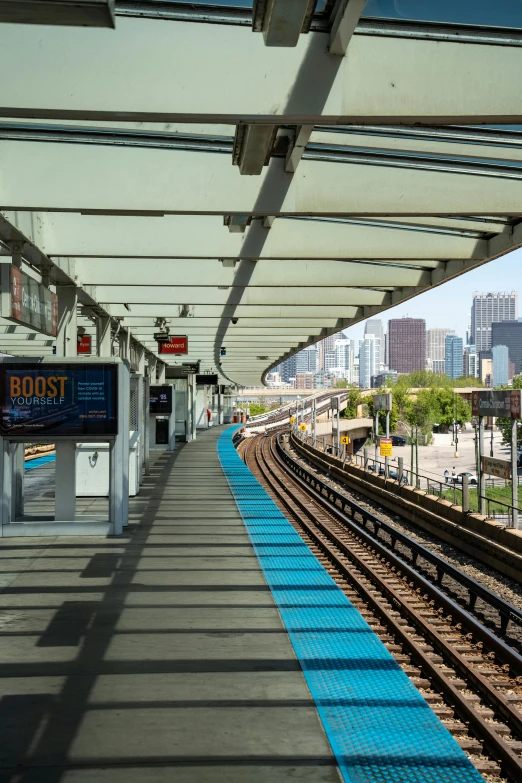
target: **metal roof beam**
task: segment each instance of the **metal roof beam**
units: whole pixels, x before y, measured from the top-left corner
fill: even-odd
[[[301,32],[308,32],[317,0],[255,0],[253,10],[253,17],[252,28],[254,32],[262,32],[265,45],[269,47],[296,47]]]
[[[329,50],[330,54],[344,57],[351,39],[366,4],[366,0],[342,0],[340,2],[331,28]]]
[[[285,170],[285,160],[277,158],[257,177],[239,177],[227,156],[208,153],[73,144],[0,140],[2,175],[0,182],[0,210],[53,210],[130,215],[160,227],[165,215],[181,213],[251,216],[311,215],[324,216],[415,216],[522,215],[522,174],[514,167],[510,176],[423,167],[404,167],[397,165],[302,160],[292,177]]]
[[[94,27],[115,28],[115,0],[0,0],[0,23]]]
[[[303,259],[318,260],[325,259],[402,261],[406,263],[420,261],[435,262],[439,259],[458,258],[485,258],[488,248],[487,241],[473,236],[418,232],[399,227],[390,231],[386,228],[364,224],[305,220],[276,220],[268,233],[257,223],[250,228],[246,239],[240,234],[232,234],[223,230],[222,221],[218,216],[167,216],[162,219],[102,216],[84,216],[72,213],[51,213],[40,215],[44,228],[43,248],[49,256],[124,258],[204,258]],[[261,246],[247,241],[254,236],[252,232],[264,232],[266,236]]]
[[[114,35],[98,30],[47,28],[44,37],[38,27],[14,25],[0,50],[0,72],[11,74],[0,83],[0,114],[5,117],[38,117],[134,121],[256,123],[305,125],[316,124],[447,124],[522,123],[522,96],[512,90],[522,69],[522,47],[516,47],[359,35],[352,36],[348,57],[338,60],[327,53],[323,34],[302,37],[295,48],[265,48],[261,39],[242,27],[121,17]]]

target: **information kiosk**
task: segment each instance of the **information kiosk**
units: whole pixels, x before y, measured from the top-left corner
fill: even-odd
[[[0,360],[0,480],[2,495],[0,526],[2,536],[38,535],[83,535],[121,534],[128,518],[129,390],[129,365],[119,358],[71,358],[62,359],[40,359],[4,358]],[[23,517],[23,478],[20,474],[20,448],[27,442],[56,444],[55,516],[49,520]],[[76,516],[76,444],[101,442],[108,444],[109,512],[105,517]]]

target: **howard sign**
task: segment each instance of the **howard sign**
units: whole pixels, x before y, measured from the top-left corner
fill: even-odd
[[[500,417],[517,419],[521,417],[521,390],[477,391],[472,391],[472,414],[480,416]]]
[[[188,354],[188,336],[172,336],[169,342],[158,342],[158,354],[165,354],[184,355]]]

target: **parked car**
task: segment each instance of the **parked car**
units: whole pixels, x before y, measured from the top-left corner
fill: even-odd
[[[478,479],[476,475],[470,472],[462,472],[457,474],[450,479],[452,483],[457,484],[463,484],[463,476],[468,476],[469,485],[478,485]]]
[[[405,446],[407,442],[405,437],[398,435],[392,435],[391,438],[393,447],[394,446]]]

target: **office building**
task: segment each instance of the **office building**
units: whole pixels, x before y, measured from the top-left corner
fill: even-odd
[[[431,370],[437,374],[445,374],[446,370],[445,363],[445,342],[447,334],[455,334],[454,330],[446,328],[432,328],[427,331],[427,338],[426,342],[427,348],[427,360],[426,368]]]
[[[417,370],[424,370],[426,362],[426,324],[424,319],[404,317],[400,319],[391,319],[388,323],[389,355],[389,368],[399,373],[410,373]]]
[[[463,375],[467,377],[479,377],[479,365],[478,356],[474,345],[468,345],[464,350],[464,358]]]
[[[372,377],[371,382],[371,387],[374,388],[386,387],[394,384],[397,380],[397,372],[388,370],[380,373],[377,375]]]
[[[364,336],[373,335],[378,338],[381,342],[381,348],[384,344],[384,332],[383,323],[381,319],[368,319],[365,324]]]
[[[492,348],[498,345],[505,345],[508,349],[510,361],[514,364],[516,374],[522,373],[522,320],[516,321],[507,321],[497,322],[492,324]]]
[[[359,355],[359,384],[361,388],[371,388],[371,381],[372,377],[379,374],[381,359],[381,340],[373,334],[366,334],[362,343]]]
[[[518,317],[518,295],[516,291],[504,292],[474,293],[471,315],[471,343],[475,345],[477,352],[490,350],[492,346],[492,324],[497,322],[510,321],[516,321]]]
[[[445,340],[445,374],[452,379],[456,379],[463,376],[463,354],[464,352],[463,339],[453,334],[447,334]]]
[[[335,351],[335,344],[337,340],[346,339],[344,332],[339,332],[325,338],[317,343],[318,355],[318,370],[322,371],[326,369],[326,356],[327,354]]]
[[[283,382],[288,383],[290,382],[290,379],[295,379],[296,371],[296,354],[283,361],[280,365],[280,371],[281,377]]]
[[[295,379],[295,389],[304,389],[313,390],[315,387],[315,372],[297,372]]]
[[[509,351],[507,346],[503,345],[497,345],[492,347],[492,363],[493,385],[495,388],[503,385],[507,385],[509,380]]]
[[[305,373],[310,372],[315,373],[318,368],[318,352],[316,346],[310,346],[296,354],[296,373]]]

